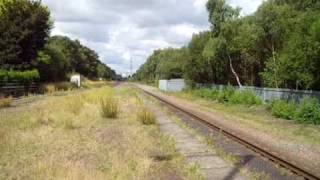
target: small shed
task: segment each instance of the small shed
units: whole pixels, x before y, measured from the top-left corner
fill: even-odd
[[[70,79],[70,82],[75,84],[76,85],[78,86],[76,87],[81,87],[81,75],[72,75]]]
[[[186,88],[185,80],[183,79],[172,79],[170,80],[160,80],[159,83],[159,89],[167,92],[179,92]]]

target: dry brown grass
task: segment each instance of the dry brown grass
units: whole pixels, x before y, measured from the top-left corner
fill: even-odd
[[[144,107],[141,107],[137,114],[137,120],[141,122],[142,124],[147,125],[152,125],[156,124],[156,118],[153,112],[151,112],[148,108]]]
[[[119,104],[117,100],[115,98],[111,97],[106,97],[108,98],[101,99],[101,108],[102,116],[106,118],[117,118],[119,111]]]
[[[0,98],[0,108],[9,107],[11,106],[12,101],[12,97],[7,97],[5,98]]]
[[[116,179],[157,179],[156,174],[152,173],[156,168],[163,174],[169,174],[168,169],[184,179],[195,179],[192,173],[184,163],[183,158],[176,155],[173,140],[160,134],[157,126],[142,126],[133,115],[139,111],[139,106],[132,90],[121,88],[115,92],[108,87],[81,92],[72,92],[68,95],[63,97],[47,97],[33,103],[15,108],[0,110],[0,179]],[[116,121],[106,120],[101,114],[101,107],[100,100],[112,97],[118,99],[118,104],[121,110]],[[157,161],[154,157],[155,152],[160,156],[171,155],[172,157],[164,161]]]
[[[75,85],[69,82],[57,82],[55,83],[49,83],[41,85],[40,89],[41,89],[42,92],[46,94],[52,94],[58,91],[68,91],[78,88]]]

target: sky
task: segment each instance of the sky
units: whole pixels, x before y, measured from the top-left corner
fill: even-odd
[[[73,39],[79,39],[81,43],[95,50],[99,55],[100,59],[119,74],[126,75],[133,73],[145,62],[147,58],[156,49],[171,47],[177,48],[186,45],[191,38],[193,34],[209,29],[208,14],[205,7],[207,0],[72,0],[68,1],[64,0],[43,0],[42,2],[49,7],[53,19],[55,23],[51,35],[63,35],[68,36]],[[243,16],[253,13],[262,2],[262,0],[226,0],[229,4],[235,7],[241,7]],[[131,69],[131,61],[132,63],[132,72]]]

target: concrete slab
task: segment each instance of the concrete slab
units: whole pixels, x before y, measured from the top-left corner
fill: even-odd
[[[165,112],[160,110],[154,106],[147,106],[156,114],[157,118],[157,122],[159,125],[162,132],[171,136],[176,140],[176,147],[179,152],[186,157],[188,163],[192,164],[196,163],[200,165],[201,169],[206,173],[206,179],[211,180],[241,180],[245,178],[240,175],[238,167],[233,167],[226,162],[221,158],[216,155],[216,153],[210,152],[209,148],[206,144],[201,142],[195,137],[187,131],[172,121],[170,117]]]

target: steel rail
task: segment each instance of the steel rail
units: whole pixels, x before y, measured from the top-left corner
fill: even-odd
[[[311,180],[320,180],[320,177],[309,172],[300,167],[297,166],[287,161],[282,158],[275,155],[267,151],[262,148],[255,145],[242,138],[237,136],[230,132],[218,126],[213,124],[193,113],[178,106],[155,94],[144,89],[140,88],[144,92],[149,95],[174,108],[175,109],[182,112],[191,117],[197,120],[208,127],[221,133],[230,139],[231,139],[243,145],[256,153],[285,168],[296,174],[301,176],[306,179]]]

